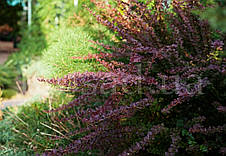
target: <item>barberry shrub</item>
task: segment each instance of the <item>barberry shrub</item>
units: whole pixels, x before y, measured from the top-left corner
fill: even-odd
[[[94,60],[105,66],[106,70],[97,72],[73,73],[60,78],[45,79],[41,78],[38,80],[58,86],[63,90],[73,92],[77,97],[68,104],[52,110],[47,110],[48,113],[55,112],[67,112],[68,117],[58,116],[58,122],[75,122],[78,126],[74,127],[74,131],[67,133],[62,136],[51,138],[53,140],[69,140],[67,145],[60,145],[55,149],[46,151],[43,155],[65,155],[72,153],[86,152],[90,154],[119,156],[138,155],[187,155],[191,154],[202,155],[214,153],[225,153],[226,142],[225,93],[225,58],[219,57],[224,45],[219,36],[215,39],[207,21],[202,20],[191,12],[202,7],[198,0],[187,0],[181,1],[173,0],[170,4],[163,0],[144,1],[130,0],[124,1],[116,0],[111,4],[100,1],[93,1],[100,10],[96,13],[88,9],[96,18],[100,22],[114,32],[120,41],[112,46],[93,41],[99,50],[99,54],[91,54],[86,57],[73,57],[76,61]]]

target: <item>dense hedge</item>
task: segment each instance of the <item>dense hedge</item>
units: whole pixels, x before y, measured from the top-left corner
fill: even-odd
[[[59,123],[68,123],[73,121],[79,125],[72,131],[57,137],[52,137],[53,140],[69,140],[69,145],[62,144],[51,151],[46,151],[43,155],[65,155],[71,153],[85,152],[102,155],[143,155],[147,154],[166,155],[201,155],[218,153],[225,154],[225,134],[226,130],[225,119],[225,58],[221,57],[224,44],[221,40],[222,36],[215,37],[208,23],[192,13],[194,9],[203,8],[198,0],[172,1],[170,5],[160,0],[156,0],[149,2],[140,2],[136,0],[124,1],[116,0],[114,6],[101,2],[92,1],[100,8],[100,15],[90,10],[98,21],[116,33],[121,42],[116,44],[118,46],[111,46],[97,42],[93,42],[102,49],[99,54],[91,54],[85,57],[72,57],[76,60],[95,60],[106,67],[108,71],[77,73],[54,79],[39,79],[51,84],[59,86],[64,90],[74,93],[77,97],[68,104],[46,112],[57,112],[61,113],[70,112],[67,117],[59,115],[57,118]],[[75,111],[71,112],[72,107]]]

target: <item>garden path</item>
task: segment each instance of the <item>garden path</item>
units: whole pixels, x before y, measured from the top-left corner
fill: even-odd
[[[4,64],[8,57],[11,53],[17,51],[15,50],[19,50],[14,48],[13,47],[13,42],[5,41],[0,41],[0,65],[3,64]],[[24,103],[24,100],[8,100],[6,101],[5,101],[1,104],[3,104],[1,108],[0,109],[4,109],[7,106],[12,106]]]
[[[2,101],[2,106],[0,106],[0,110],[6,108],[6,107],[15,106],[21,105],[35,97],[39,98],[44,97],[48,97],[48,92],[50,87],[45,84],[41,83],[37,81],[37,78],[35,73],[34,73],[29,77],[28,78],[27,82],[28,84],[28,91],[24,94],[18,94],[11,99]],[[4,63],[7,59],[10,54],[18,50],[19,49],[13,48],[13,43],[11,42],[0,41],[0,65]],[[1,111],[0,113],[1,115]]]

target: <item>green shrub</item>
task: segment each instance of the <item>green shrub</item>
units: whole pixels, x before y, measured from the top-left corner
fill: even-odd
[[[79,1],[78,7],[74,7],[73,2],[67,0],[63,1],[59,0],[54,0],[46,1],[38,0],[36,5],[34,5],[33,12],[33,24],[29,27],[24,27],[21,31],[22,36],[22,40],[19,46],[20,50],[9,57],[8,62],[20,72],[17,74],[23,75],[22,73],[33,63],[38,60],[39,60],[43,53],[44,57],[41,58],[41,62],[48,65],[49,71],[53,70],[53,73],[47,72],[43,75],[55,75],[56,73],[62,76],[64,72],[64,74],[69,72],[70,70],[75,71],[75,70],[82,71],[94,71],[100,67],[91,67],[94,63],[82,63],[69,61],[69,57],[75,54],[75,56],[79,55],[77,51],[82,52],[81,56],[82,56],[93,50],[88,47],[92,44],[87,41],[91,39],[108,40],[112,37],[111,33],[105,28],[97,23],[92,16],[89,15],[87,10],[82,7],[84,4],[94,9],[94,5],[87,0]],[[63,58],[62,62],[56,58],[55,62],[56,54]],[[58,63],[62,71],[57,71],[55,66],[58,66]],[[59,21],[58,24],[55,23],[56,17],[59,17]],[[72,65],[64,65],[64,61]],[[74,63],[77,67],[71,68]]]
[[[69,73],[77,71],[81,72],[90,71],[97,71],[99,67],[97,63],[94,61],[88,61],[84,62],[80,61],[74,61],[71,57],[78,56],[85,56],[89,54],[90,53],[95,53],[95,52],[91,47],[92,43],[89,42],[91,39],[90,35],[82,28],[80,27],[76,27],[78,28],[64,28],[56,30],[57,31],[52,34],[50,44],[43,54],[42,61],[47,64],[48,71],[49,70],[52,74],[49,76],[62,76]]]
[[[0,87],[4,89],[5,88],[16,88],[14,87],[15,85],[15,81],[17,76],[17,72],[15,68],[10,66],[9,64],[4,64],[6,65],[0,65]]]

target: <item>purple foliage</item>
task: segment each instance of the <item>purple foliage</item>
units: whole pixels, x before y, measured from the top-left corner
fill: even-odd
[[[89,9],[90,13],[94,15],[98,21],[116,33],[122,40],[121,44],[117,46],[111,46],[96,42],[92,42],[106,50],[97,54],[91,54],[84,58],[78,57],[73,57],[73,59],[94,59],[105,67],[109,71],[103,72],[94,72],[76,73],[68,75],[62,78],[44,79],[39,79],[40,81],[45,82],[62,87],[62,89],[82,94],[68,104],[47,112],[52,112],[65,111],[70,108],[74,107],[78,110],[76,114],[70,114],[70,117],[62,118],[57,121],[64,122],[79,118],[83,127],[79,130],[65,134],[65,136],[72,136],[86,132],[88,133],[80,138],[73,141],[64,148],[58,148],[43,155],[63,155],[69,153],[77,153],[80,151],[99,150],[101,155],[133,155],[149,146],[160,132],[168,128],[160,124],[167,121],[167,116],[180,111],[183,115],[183,110],[192,107],[198,108],[198,105],[188,103],[196,98],[203,95],[203,90],[209,86],[213,85],[213,77],[221,77],[225,71],[225,66],[224,62],[212,58],[208,59],[209,54],[217,50],[222,50],[223,46],[223,42],[219,40],[215,40],[211,35],[211,30],[207,21],[200,20],[196,15],[192,14],[193,9],[202,7],[198,0],[189,0],[179,1],[173,0],[171,4],[173,9],[171,10],[160,0],[155,0],[154,5],[150,11],[145,3],[140,3],[136,0],[130,0],[127,2],[116,0],[116,8],[102,2],[97,2],[93,1],[101,10],[101,14],[94,13]],[[143,110],[152,112],[151,108],[156,105],[154,101],[162,99],[159,113],[161,117],[156,115],[152,122],[156,124],[145,128],[141,121],[138,125],[128,126],[122,121],[131,119],[142,118],[148,121],[151,114],[147,119],[139,113]],[[225,131],[225,125],[223,126],[205,128],[199,124],[207,119],[200,114],[200,117],[193,120],[197,123],[188,128],[190,133],[221,133]],[[171,143],[168,148],[164,153],[170,155],[178,152],[179,144],[182,140],[179,133],[170,132]],[[146,133],[146,136],[137,138],[140,140],[134,143],[130,136],[138,137],[135,132],[139,126],[139,133]],[[218,111],[225,112],[225,105],[217,108]],[[100,106],[93,106],[98,100],[101,104]],[[64,137],[59,137],[52,140],[64,139]],[[117,8],[122,9],[119,12]],[[148,123],[152,123],[151,119]],[[186,104],[190,106],[183,106]]]

